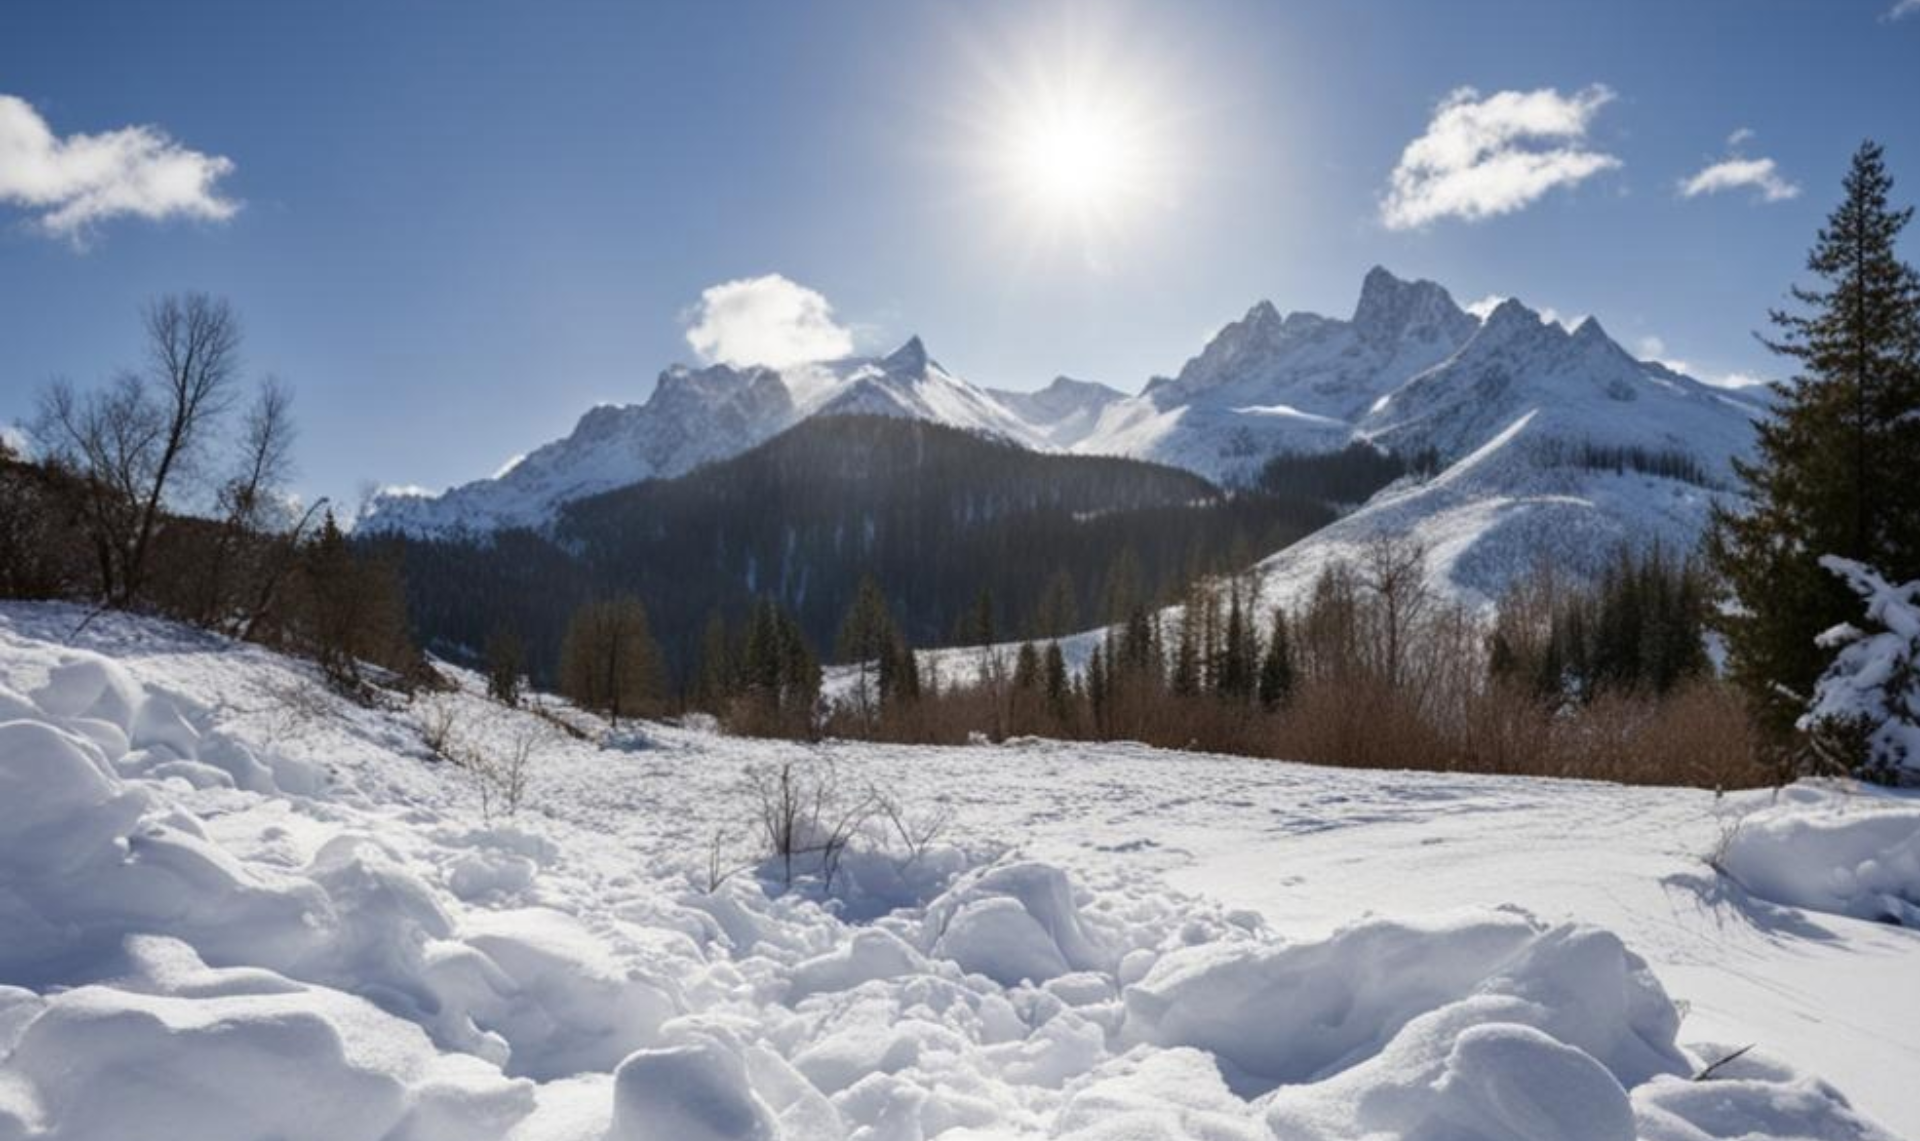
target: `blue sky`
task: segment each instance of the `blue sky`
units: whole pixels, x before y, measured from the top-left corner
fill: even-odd
[[[697,356],[687,337],[704,290],[776,273],[812,292],[777,295],[832,343],[882,351],[918,332],[947,367],[977,382],[1026,389],[1065,372],[1130,390],[1179,364],[1256,300],[1344,315],[1368,265],[1443,281],[1463,302],[1509,294],[1571,318],[1592,313],[1622,342],[1714,378],[1775,368],[1751,336],[1792,281],[1857,142],[1880,139],[1906,201],[1920,200],[1920,12],[1893,16],[1895,0],[1698,0],[1633,3],[1163,3],[264,4],[224,2],[0,5],[0,152],[0,423],[27,414],[36,388],[56,373],[89,383],[136,359],[139,304],[166,290],[203,289],[231,298],[246,319],[249,364],[298,390],[304,490],[350,497],[362,480],[439,487],[491,472],[510,456],[564,433],[592,402],[644,400],[660,367]],[[1104,189],[1083,202],[1085,168],[1034,173],[1026,147],[1063,104],[1125,154],[1094,156]],[[125,181],[104,186],[89,159],[102,153]],[[1697,194],[1682,184],[1725,161]]]

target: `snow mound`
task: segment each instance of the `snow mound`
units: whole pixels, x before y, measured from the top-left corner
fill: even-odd
[[[1017,862],[992,868],[952,888],[929,908],[929,925],[938,932],[931,953],[1008,986],[1025,981],[1044,982],[1076,970],[1112,970],[1113,958],[1085,930],[1068,878],[1060,869],[1037,863]]]
[[[339,991],[302,986],[266,971],[208,969],[186,945],[165,939],[142,939],[132,946],[133,972],[109,986],[84,986],[30,1001],[31,1013],[4,1060],[16,1097],[0,1100],[0,1137],[83,1138],[178,1136],[204,1141],[253,1141],[261,1137],[321,1141],[398,1137],[452,1139],[496,1134],[531,1108],[533,1089],[464,1054],[439,1054],[419,1028]]]
[[[1780,790],[1777,802],[1740,819],[1719,862],[1724,871],[1754,895],[1773,902],[1862,919],[1920,928],[1920,797],[1852,790],[1837,785],[1803,783]]]
[[[772,1114],[751,1088],[743,1061],[712,1038],[691,1043],[637,1051],[621,1063],[615,1075],[613,1125],[608,1141],[772,1141],[780,1135]]]

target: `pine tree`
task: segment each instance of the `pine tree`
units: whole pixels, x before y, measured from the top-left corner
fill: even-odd
[[[837,650],[841,661],[854,664],[857,672],[854,700],[860,716],[869,723],[876,714],[889,686],[889,663],[899,639],[886,600],[877,583],[869,574],[863,577],[839,631]]]
[[[1068,701],[1071,695],[1071,684],[1062,650],[1057,640],[1048,643],[1044,656],[1043,671],[1045,692],[1049,707],[1057,719],[1062,719],[1066,716]]]
[[[1786,741],[1831,653],[1815,645],[1818,634],[1851,618],[1856,605],[1843,585],[1820,569],[1817,559],[1832,554],[1872,566],[1895,582],[1920,577],[1920,277],[1897,255],[1896,242],[1913,211],[1889,205],[1892,182],[1877,144],[1861,146],[1844,183],[1845,199],[1820,231],[1807,263],[1821,285],[1792,290],[1801,310],[1770,315],[1779,335],[1768,344],[1799,369],[1793,384],[1776,384],[1777,414],[1758,425],[1756,459],[1734,464],[1748,503],[1716,512],[1708,553],[1735,606],[1720,608],[1718,624],[1726,639],[1731,677],[1745,689],[1776,739]]]
[[[1201,666],[1203,633],[1198,627],[1204,614],[1204,604],[1197,594],[1192,596],[1181,618],[1169,684],[1173,694],[1182,697],[1190,697],[1198,694],[1202,687]]]
[[[519,700],[525,668],[524,646],[518,634],[512,628],[500,626],[489,636],[485,650],[486,670],[489,696],[509,706],[516,706]]]
[[[1036,633],[1041,637],[1054,638],[1073,632],[1079,621],[1079,609],[1071,574],[1063,567],[1055,571],[1043,593],[1036,620]]]
[[[1285,609],[1276,607],[1273,614],[1272,630],[1261,666],[1258,694],[1261,705],[1269,711],[1279,708],[1290,698],[1295,682],[1295,671]]]
[[[1253,695],[1256,684],[1256,663],[1258,659],[1257,634],[1243,612],[1240,590],[1237,585],[1232,593],[1224,630],[1221,665],[1216,682],[1216,690],[1222,697],[1243,701]]]
[[[696,707],[711,713],[721,713],[735,692],[737,667],[733,644],[724,614],[716,608],[709,616],[703,635],[694,689],[693,702]]]

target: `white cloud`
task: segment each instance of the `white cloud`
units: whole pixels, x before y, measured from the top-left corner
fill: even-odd
[[[1901,19],[1909,15],[1920,14],[1920,0],[1900,0],[1882,17],[1888,21]]]
[[[1620,159],[1584,146],[1593,117],[1616,96],[1606,86],[1594,85],[1567,96],[1550,87],[1530,92],[1502,91],[1482,98],[1474,88],[1459,88],[1441,101],[1424,134],[1406,147],[1393,173],[1380,216],[1390,229],[1413,229],[1447,217],[1478,220],[1521,210],[1557,187],[1574,185],[1596,174],[1620,166]]]
[[[237,201],[220,196],[217,184],[235,168],[231,159],[186,149],[156,127],[133,126],[91,135],[56,136],[37,110],[20,98],[0,94],[0,204],[11,204],[35,213],[35,225],[43,231],[81,244],[94,225],[114,217],[130,215],[155,220],[179,216],[218,221],[230,218],[239,209]]]
[[[1679,184],[1682,197],[1690,198],[1745,188],[1757,190],[1761,201],[1776,202],[1793,199],[1800,194],[1801,188],[1781,177],[1772,158],[1749,159],[1734,157],[1711,164]]]
[[[1751,141],[1756,137],[1756,132],[1750,127],[1741,127],[1732,132],[1728,137],[1726,145],[1731,150],[1736,150],[1745,143]]]
[[[0,424],[0,447],[12,452],[15,456],[26,457],[32,454],[32,443],[25,430],[16,425]]]
[[[777,368],[850,355],[854,344],[851,332],[837,322],[825,296],[775,273],[727,282],[707,288],[688,316],[687,344],[704,360],[735,365],[764,365]]]

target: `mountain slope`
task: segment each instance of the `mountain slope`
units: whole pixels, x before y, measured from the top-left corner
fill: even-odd
[[[1753,440],[1752,422],[1767,411],[1759,401],[1700,383],[1659,365],[1632,359],[1591,318],[1571,333],[1513,300],[1498,308],[1455,356],[1385,396],[1357,427],[1363,437],[1405,454],[1433,448],[1446,466],[1426,482],[1403,481],[1305,542],[1271,557],[1262,566],[1270,602],[1299,599],[1329,559],[1352,556],[1377,536],[1408,536],[1429,548],[1431,578],[1449,595],[1484,605],[1542,559],[1574,575],[1594,573],[1623,545],[1693,549],[1715,501],[1731,493],[1731,459],[1747,454]]]
[[[917,336],[890,355],[793,366],[784,370],[716,365],[698,370],[676,365],[663,372],[651,397],[641,405],[602,405],[587,412],[568,436],[540,447],[501,475],[464,484],[437,496],[391,493],[379,496],[358,524],[366,534],[457,535],[549,526],[563,504],[643,480],[679,476],[704,463],[733,457],[806,418],[821,415],[877,415],[921,419],[1041,448],[1047,439],[989,393],[952,375],[930,356]]]
[[[756,448],[673,479],[646,481],[566,504],[549,530],[399,542],[416,632],[450,656],[480,645],[497,622],[519,629],[544,675],[573,607],[592,598],[633,593],[645,603],[672,660],[689,666],[710,615],[718,611],[737,621],[757,597],[772,597],[793,612],[816,648],[828,650],[863,575],[872,575],[886,593],[905,634],[921,646],[944,641],[985,590],[994,598],[998,629],[1026,629],[1045,592],[1063,574],[1080,603],[1055,620],[1062,631],[1096,619],[1113,568],[1127,561],[1137,589],[1155,594],[1175,589],[1196,561],[1218,568],[1238,549],[1273,551],[1329,522],[1334,512],[1316,501],[1285,495],[1227,497],[1193,473],[1127,459],[1042,453],[914,417],[833,415],[810,418]]]

